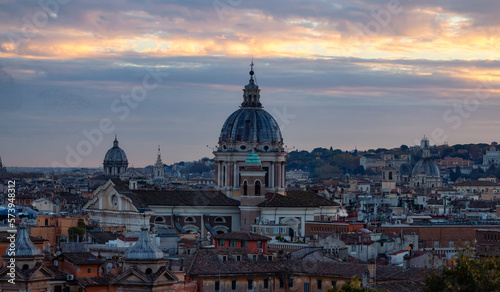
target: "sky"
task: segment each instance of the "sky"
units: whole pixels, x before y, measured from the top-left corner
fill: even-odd
[[[128,154],[129,166],[142,167],[155,163],[159,145],[164,163],[198,160],[203,157],[212,158],[224,120],[242,103],[242,89],[249,81],[249,65],[253,57],[255,75],[261,90],[261,103],[279,124],[288,150],[311,150],[317,147],[331,147],[345,150],[387,148],[417,144],[425,134],[432,144],[487,143],[497,141],[500,128],[500,32],[500,1],[436,0],[357,0],[335,1],[259,0],[97,1],[52,0],[30,1],[0,0],[0,155],[4,166],[69,167],[99,167],[116,134],[121,148]]]

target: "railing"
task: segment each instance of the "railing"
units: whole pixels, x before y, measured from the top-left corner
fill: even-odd
[[[298,250],[309,246],[310,245],[306,244],[288,243],[269,243],[268,246],[269,248],[274,249],[293,250]]]

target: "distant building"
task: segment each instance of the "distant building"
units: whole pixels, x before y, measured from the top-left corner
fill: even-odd
[[[103,164],[104,172],[105,176],[118,176],[126,171],[128,167],[128,161],[127,157],[125,153],[118,145],[118,141],[116,135],[113,143],[113,147],[108,150],[105,156]]]
[[[430,150],[429,141],[425,136],[421,142],[422,157],[413,168],[411,180],[411,186],[415,188],[422,188],[433,189],[437,188],[442,187],[442,179],[440,175],[440,171],[438,167],[434,161],[430,157]]]
[[[164,182],[164,178],[165,174],[163,163],[161,157],[160,147],[158,145],[158,150],[157,159],[153,168],[154,170],[154,175],[153,177],[155,184],[161,184]]]
[[[490,165],[499,165],[500,163],[500,152],[496,147],[496,143],[493,143],[483,156],[483,165],[487,166]]]

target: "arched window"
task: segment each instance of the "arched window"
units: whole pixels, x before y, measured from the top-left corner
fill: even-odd
[[[255,195],[258,196],[260,195],[260,191],[261,185],[260,181],[256,181],[255,184]]]
[[[154,221],[156,222],[154,223],[163,223],[165,222],[165,218],[161,216],[157,217],[156,217]]]
[[[227,221],[222,217],[217,217],[214,219],[214,223],[224,223]]]
[[[243,195],[246,196],[248,195],[248,187],[247,182],[245,179],[243,186]]]
[[[393,175],[392,171],[390,172],[389,173],[389,180],[392,180],[393,179]]]
[[[196,219],[194,217],[190,216],[188,218],[187,216],[184,220],[184,222],[188,223],[192,223],[196,222]]]

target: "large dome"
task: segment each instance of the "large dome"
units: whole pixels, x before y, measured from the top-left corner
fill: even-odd
[[[107,162],[128,162],[127,157],[124,151],[119,147],[118,146],[118,142],[116,136],[115,139],[113,143],[113,147],[108,150],[105,156],[104,160],[105,164]]]
[[[280,129],[278,124],[276,121],[268,112],[261,108],[241,108],[229,116],[225,122],[222,128],[219,140],[221,142],[275,142],[280,143],[283,141]]]
[[[440,171],[438,167],[434,161],[432,159],[428,158],[423,158],[417,162],[413,169],[412,176],[415,176],[425,174],[426,177],[440,177]]]

